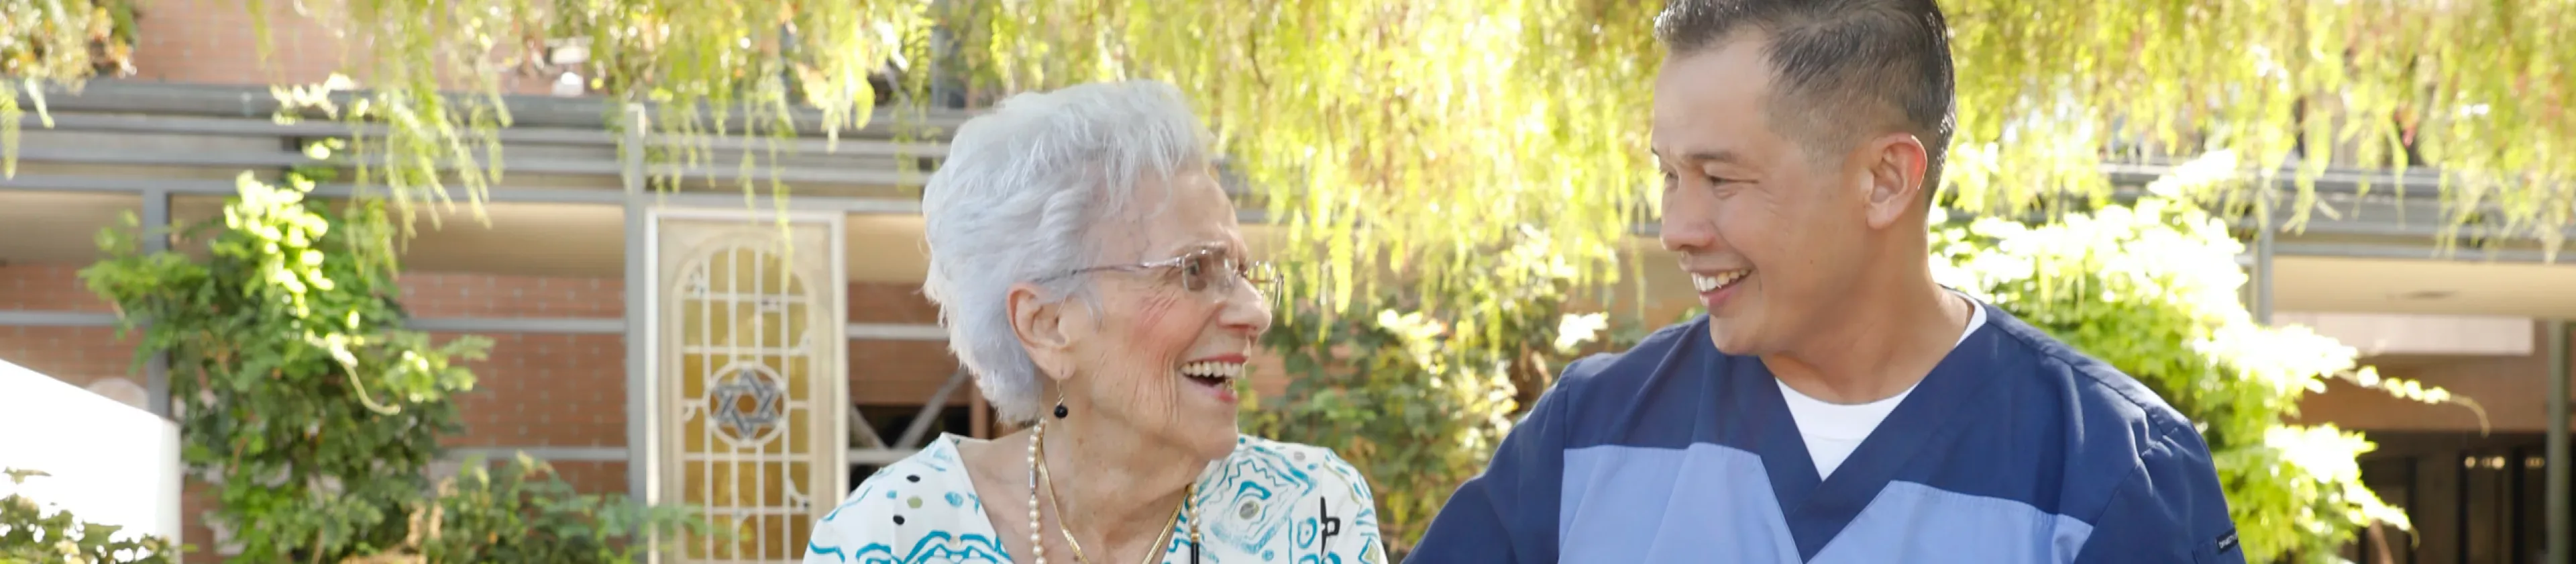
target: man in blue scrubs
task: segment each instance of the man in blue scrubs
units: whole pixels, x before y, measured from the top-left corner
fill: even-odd
[[[1652,148],[1663,172],[1661,242],[1678,253],[1709,315],[1656,333],[1629,351],[1573,362],[1502,445],[1485,472],[1461,486],[1411,554],[1423,563],[1670,562],[1783,563],[2241,563],[2244,559],[2206,446],[2192,424],[2140,383],[1996,309],[1935,284],[1928,265],[1926,216],[1954,119],[1952,70],[1943,17],[1929,0],[1677,0],[1655,22],[1667,55],[1654,89]]]

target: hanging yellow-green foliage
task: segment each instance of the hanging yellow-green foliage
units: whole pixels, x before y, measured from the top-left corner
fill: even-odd
[[[1656,0],[750,0],[304,0],[302,12],[345,37],[364,96],[343,115],[388,130],[360,147],[368,175],[408,210],[414,199],[448,200],[452,184],[476,201],[503,166],[491,129],[509,123],[497,75],[546,64],[548,45],[581,45],[590,55],[577,69],[595,90],[622,101],[657,103],[656,130],[683,134],[658,157],[680,171],[702,166],[709,137],[788,135],[793,106],[820,108],[827,129],[861,125],[874,110],[869,76],[895,61],[924,61],[932,25],[956,31],[971,67],[1005,92],[1119,77],[1153,77],[1182,85],[1220,130],[1228,162],[1256,186],[1273,221],[1289,232],[1285,258],[1322,267],[1299,270],[1332,309],[1346,307],[1375,274],[1394,270],[1429,296],[1488,275],[1473,257],[1530,236],[1546,240],[1586,284],[1614,279],[1618,244],[1648,213],[1643,135],[1649,79],[1662,56],[1650,35]],[[2272,198],[2269,190],[2220,191],[2219,204],[2265,206],[2298,224],[2319,206],[2307,179],[2331,166],[2393,170],[2429,166],[2442,171],[2447,225],[2476,223],[2490,236],[2537,238],[2553,251],[2576,210],[2576,54],[2548,36],[2576,24],[2576,1],[2218,0],[1948,0],[1959,83],[1959,128],[1946,188],[1963,211],[2079,210],[2110,193],[2100,162],[2230,150],[2244,157],[2249,180],[2300,179],[2294,198]],[[119,0],[5,3],[10,78],[75,83],[89,73],[92,41],[116,58],[131,22]],[[926,73],[910,64],[898,85],[916,89]]]
[[[1305,278],[1289,288],[1307,289],[1331,311],[1349,308],[1378,274],[1398,271],[1430,308],[1504,275],[1479,258],[1537,238],[1582,285],[1613,280],[1620,243],[1645,215],[1651,164],[1645,157],[1644,120],[1656,46],[1646,26],[1660,6],[1652,2],[1484,1],[1309,1],[1159,2],[1141,1],[989,2],[959,19],[1003,90],[1024,90],[1121,77],[1153,78],[1181,85],[1219,131],[1221,151],[1262,196],[1271,221],[1287,233],[1283,259],[1310,266],[1289,271]],[[1487,309],[1478,319],[1495,328],[1503,312]]]
[[[1332,310],[1344,308],[1373,275],[1394,269],[1428,296],[1499,274],[1478,258],[1523,235],[1543,238],[1586,283],[1611,279],[1618,242],[1645,216],[1651,165],[1644,157],[1649,81],[1663,54],[1651,38],[1653,0],[1250,0],[1246,1],[988,0],[952,24],[972,31],[999,87],[1020,91],[1118,77],[1154,77],[1183,85],[1222,131],[1222,149],[1265,196],[1270,218],[1289,233],[1284,258],[1321,266],[1297,271]],[[2576,0],[2505,2],[2150,0],[1947,0],[1958,79],[1959,123],[1946,185],[1959,209],[1987,213],[2084,211],[2112,194],[2101,163],[2228,151],[2245,156],[2244,184],[2207,199],[2235,210],[2256,204],[2299,225],[2317,205],[2312,179],[2329,166],[2394,170],[2431,165],[2443,171],[2447,226],[2479,221],[2490,236],[2533,237],[2554,250],[2561,228],[2576,222],[2576,54],[2548,37],[2576,24]],[[2301,180],[2289,198],[2266,189],[2277,177]]]
[[[2297,225],[2319,208],[2311,180],[2329,166],[2398,170],[2427,166],[2441,170],[2447,225],[2482,221],[2490,235],[2537,238],[2554,253],[2564,228],[2576,221],[2576,52],[2552,38],[2576,23],[2576,1],[2202,0],[2110,0],[2076,3],[2011,0],[1943,1],[1951,22],[1959,91],[1959,127],[1948,179],[1967,210],[1992,211],[2024,209],[2055,193],[2107,196],[2110,187],[2095,167],[2106,158],[2136,158],[2139,152],[2185,157],[2228,149],[2243,157],[2257,186],[2295,179],[2298,189],[2285,201],[2249,197],[2267,191],[2220,191],[2223,203],[2265,205]],[[2106,154],[2115,139],[2141,148],[2129,154]],[[2423,160],[2408,162],[2409,147]]]
[[[50,84],[76,87],[99,71],[131,74],[135,21],[132,0],[0,0],[0,174],[15,176],[16,150],[24,110],[19,99],[22,95],[34,103],[40,118],[44,118],[44,88]]]
[[[657,181],[706,168],[709,143],[717,138],[779,138],[795,134],[793,116],[800,108],[819,110],[822,128],[832,134],[866,125],[875,108],[876,92],[868,79],[891,60],[918,58],[927,24],[920,1],[478,0],[300,0],[300,11],[340,36],[351,50],[352,82],[305,93],[300,105],[319,108],[354,124],[382,126],[384,133],[359,138],[360,185],[381,185],[409,217],[418,201],[451,202],[453,184],[478,208],[489,186],[505,169],[495,129],[510,124],[501,78],[513,72],[572,73],[586,81],[586,87],[615,101],[649,104],[654,114],[646,121],[657,141],[624,150],[647,151],[657,162]],[[778,144],[769,151],[744,151],[743,189],[756,191],[764,162],[773,164]],[[349,87],[364,89],[358,100],[343,108],[318,95]],[[551,58],[559,48],[582,51],[584,60],[559,66]],[[267,13],[260,0],[247,0],[254,15]],[[634,126],[622,116],[611,123]]]

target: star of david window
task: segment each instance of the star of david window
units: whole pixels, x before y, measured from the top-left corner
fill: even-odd
[[[707,392],[708,412],[715,427],[733,441],[752,443],[765,442],[774,435],[783,419],[785,393],[776,376],[758,367],[743,367],[719,376]]]

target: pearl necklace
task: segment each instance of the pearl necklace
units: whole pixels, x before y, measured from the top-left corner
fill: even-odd
[[[1036,564],[1047,564],[1043,543],[1040,501],[1041,478],[1045,480],[1047,488],[1046,500],[1055,502],[1060,509],[1062,504],[1055,497],[1051,478],[1044,468],[1042,443],[1045,431],[1045,421],[1040,421],[1033,430],[1028,451],[1030,497],[1029,502],[1029,519],[1030,525],[1029,542]],[[1183,508],[1178,508],[1152,544],[1158,550],[1149,550],[1144,561],[1149,564],[1161,561],[1155,557],[1185,510],[1190,516],[1189,534],[1194,556],[1200,540],[1196,499],[1196,484],[1186,486]],[[1073,551],[1079,563],[1090,564],[1078,542],[1063,526],[1060,517],[1058,530]]]

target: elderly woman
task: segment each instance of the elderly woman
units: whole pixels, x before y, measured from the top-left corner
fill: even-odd
[[[982,563],[1046,564],[1383,562],[1371,496],[1358,471],[1326,449],[1239,435],[1235,386],[1272,315],[1259,287],[1267,275],[1248,260],[1232,205],[1212,174],[1205,133],[1172,86],[1126,81],[1014,96],[957,131],[947,162],[930,178],[923,200],[930,267],[923,291],[940,306],[953,351],[1004,420],[1030,426],[992,441],[946,436],[870,477],[816,525],[806,562]]]

